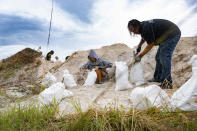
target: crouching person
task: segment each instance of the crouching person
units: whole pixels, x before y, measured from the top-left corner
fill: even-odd
[[[84,65],[83,64],[82,69],[86,69],[90,70],[95,69],[95,71],[97,75],[97,79],[96,83],[98,84],[102,84],[103,81],[108,77],[108,73],[106,69],[109,68],[113,67],[112,66],[112,63],[109,62],[102,59],[98,57],[96,53],[92,50],[90,50],[90,52],[88,56],[89,61]]]

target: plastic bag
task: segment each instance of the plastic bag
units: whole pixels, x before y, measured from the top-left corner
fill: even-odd
[[[156,106],[157,107],[164,106],[162,107],[167,107],[167,108],[171,106],[169,106],[170,100],[167,93],[158,86],[156,85],[151,85],[145,88],[139,87],[136,88],[131,92],[130,99],[133,104],[133,106],[137,109],[146,109],[150,107]]]
[[[128,65],[127,67],[126,62],[119,61],[121,62],[115,62],[116,68],[116,87],[115,89],[116,91],[125,90],[129,88],[133,88],[132,87],[128,80]]]
[[[42,81],[42,85],[49,87],[50,86],[55,83],[56,83],[56,77],[49,72],[48,72],[45,77]]]
[[[143,68],[140,62],[135,64],[131,67],[130,74],[130,79],[129,79],[131,83],[136,85],[137,86],[141,85],[145,83],[144,77]]]
[[[48,88],[43,91],[39,94],[39,99],[42,104],[46,104],[47,105],[51,104],[54,100],[58,103],[64,98],[68,97],[73,96],[73,93],[72,92],[65,89],[64,88],[64,84],[60,82],[56,83],[52,85]]]
[[[92,71],[88,72],[88,75],[86,80],[84,86],[90,86],[95,84],[97,77],[97,75],[94,69]]]
[[[171,104],[174,108],[178,108],[185,111],[192,111],[197,110],[197,55],[194,55],[191,59],[189,63],[190,64],[192,65],[192,77],[183,85],[174,93],[171,99]]]
[[[65,85],[67,88],[71,88],[77,86],[77,85],[74,79],[73,75],[69,74],[69,72],[66,68],[66,70],[64,70],[63,81]]]

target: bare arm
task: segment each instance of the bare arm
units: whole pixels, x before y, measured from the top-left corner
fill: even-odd
[[[151,43],[146,46],[146,47],[138,56],[142,57],[150,51],[154,45],[154,42]]]

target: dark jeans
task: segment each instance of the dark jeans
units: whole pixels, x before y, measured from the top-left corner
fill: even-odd
[[[181,34],[181,33],[172,38],[168,39],[160,44],[158,49],[157,52],[155,59],[156,59],[156,66],[154,75],[154,79],[157,81],[161,82],[165,79],[166,79],[171,83],[172,83],[171,70],[171,61],[173,52],[180,38]]]

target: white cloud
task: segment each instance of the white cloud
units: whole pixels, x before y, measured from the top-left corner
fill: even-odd
[[[20,16],[25,18],[38,19],[42,21],[48,26],[50,18],[51,6],[51,0],[15,0],[17,1],[9,0],[1,0],[0,3],[0,13],[10,15],[15,15]],[[54,3],[54,12],[53,27],[55,27],[59,29],[59,30],[70,31],[81,30],[81,26],[78,26],[78,23],[84,26],[84,23],[79,20],[68,13],[64,11],[60,8]]]
[[[127,29],[127,24],[130,19],[149,20],[147,19],[159,18],[168,19],[172,21],[180,26],[182,32],[182,36],[192,36],[197,34],[197,27],[196,23],[197,19],[197,12],[191,12],[197,6],[195,5],[192,6],[187,4],[186,0],[164,0],[160,1],[156,0],[143,0],[139,1],[129,0],[95,0],[92,8],[89,13],[89,17],[91,22],[88,24],[84,23],[77,18],[73,16],[67,12],[63,10],[56,4],[54,8],[53,27],[57,29],[52,35],[50,48],[53,49],[64,59],[64,54],[68,54],[74,50],[96,48],[106,45],[117,43],[124,43],[132,47],[138,44],[140,37],[131,38]],[[0,0],[0,13],[12,15],[18,15],[24,17],[35,19],[39,19],[48,26],[49,22],[51,6],[50,0],[19,0],[15,1],[11,0]],[[69,32],[73,35],[67,36],[63,33]]]

